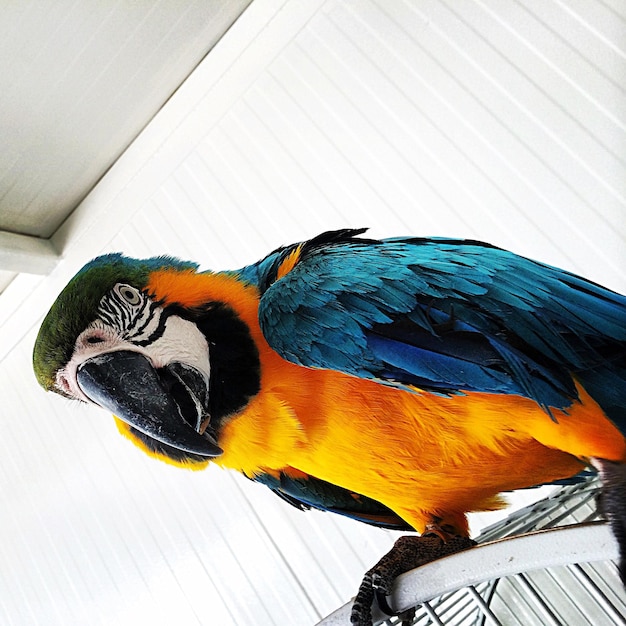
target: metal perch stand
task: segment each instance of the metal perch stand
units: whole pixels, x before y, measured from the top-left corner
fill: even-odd
[[[617,570],[618,547],[606,523],[600,521],[596,501],[599,484],[595,477],[579,484],[563,488],[551,496],[514,513],[504,520],[484,530],[478,538],[478,547],[423,566],[399,577],[390,600],[390,605],[401,612],[416,606],[416,613],[412,623],[417,626],[579,626],[626,625],[626,595]],[[351,601],[320,622],[318,626],[349,626]],[[387,618],[374,609],[374,624],[400,624],[399,618]]]

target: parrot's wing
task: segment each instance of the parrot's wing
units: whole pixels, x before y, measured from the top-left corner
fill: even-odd
[[[572,374],[597,388],[595,398],[602,405],[603,394],[626,398],[626,298],[579,277],[480,242],[444,239],[392,239],[377,241],[353,237],[363,231],[337,231],[280,251],[264,264],[259,319],[265,337],[271,347],[285,359],[304,366],[337,370],[381,383],[445,394],[476,392],[522,395],[533,399],[546,409],[567,407],[578,396]],[[616,374],[612,391],[604,380],[607,373]],[[618,407],[624,420],[624,406]]]
[[[274,493],[290,504],[301,510],[316,509],[340,514],[359,521],[375,526],[388,529],[406,531],[415,530],[387,507],[372,499],[300,472],[293,471],[289,473],[281,472],[274,475],[268,473],[256,475],[253,480],[269,487]]]

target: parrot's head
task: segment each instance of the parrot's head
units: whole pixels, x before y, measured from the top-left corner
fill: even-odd
[[[98,405],[115,414],[122,431],[147,451],[176,463],[202,463],[223,453],[217,442],[220,419],[245,403],[258,389],[258,355],[246,326],[229,307],[198,295],[196,265],[164,256],[139,261],[116,253],[96,258],[81,269],[60,294],[43,321],[34,348],[33,363],[38,382],[46,389],[70,398]],[[193,306],[186,305],[183,294],[195,290]],[[216,382],[212,377],[214,364],[219,375]],[[229,383],[239,386],[236,392],[228,390]],[[241,370],[254,373],[241,377]]]

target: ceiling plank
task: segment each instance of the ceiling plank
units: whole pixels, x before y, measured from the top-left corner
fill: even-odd
[[[50,273],[61,257],[50,240],[36,237],[18,234],[0,230],[0,270],[46,275]]]

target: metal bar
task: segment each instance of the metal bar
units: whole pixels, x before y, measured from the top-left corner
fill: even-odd
[[[467,619],[468,616],[477,611],[475,604],[465,588],[450,596],[450,600],[447,604],[444,609],[439,612],[440,617],[448,622],[456,623],[462,619]],[[465,618],[461,617],[465,613]]]
[[[421,605],[433,624],[437,626],[445,626],[444,622],[442,622],[437,614],[430,604],[429,602],[425,602]]]
[[[478,538],[479,543],[483,543],[493,539],[528,533],[533,530],[551,528],[556,526],[563,520],[573,516],[576,511],[590,502],[594,497],[597,491],[596,480],[566,488],[558,494],[512,514],[506,519],[484,530]],[[581,520],[574,519],[574,523],[586,522],[599,517],[599,513],[594,511]],[[566,510],[556,517],[551,517],[563,509],[566,505]],[[551,518],[547,523],[542,526],[542,522],[547,518]],[[578,502],[574,502],[577,498],[581,498]]]
[[[583,621],[590,626],[596,626],[590,622],[588,617],[578,601],[574,602],[572,598],[578,597],[578,587],[575,587],[577,581],[573,580],[567,584],[565,578],[570,573],[567,567],[559,569],[550,568],[543,572],[552,582],[554,586],[559,592],[568,602],[572,610],[576,611],[578,615],[574,623],[578,625],[583,626]],[[538,587],[542,588],[542,585],[535,583]],[[531,574],[530,578],[534,578]],[[565,592],[567,588],[569,592]]]
[[[487,618],[492,626],[502,626],[501,622],[497,618],[485,601],[481,595],[477,592],[474,586],[469,586],[467,589],[472,597],[483,613],[485,618]]]
[[[512,624],[513,619],[518,626],[528,626],[529,615],[533,615],[536,619],[537,615],[536,607],[530,603],[524,588],[517,578],[512,576],[504,579],[505,583],[500,589],[498,593],[498,600],[509,613],[507,623]],[[519,607],[522,603],[525,607],[523,611],[519,611]],[[513,602],[513,595],[518,597],[517,601]],[[520,621],[523,616],[524,622]]]
[[[490,606],[492,602],[501,579],[493,579],[495,580],[489,581],[488,585],[486,589],[486,597],[487,595],[486,603]],[[483,614],[482,618],[477,626],[484,626],[486,622],[486,616]]]
[[[545,616],[553,626],[562,626],[557,617],[522,572],[515,577],[521,583],[529,597],[533,599],[538,607],[541,609]],[[544,626],[548,625],[544,623]]]
[[[626,620],[624,617],[597,585],[578,563],[568,566],[568,570],[572,573],[584,588],[588,591],[595,601],[610,617],[614,621],[611,623],[626,625]]]
[[[577,510],[588,502],[591,498],[595,497],[595,493],[588,493],[584,499],[582,499],[575,505],[568,508],[561,514],[552,520],[551,521],[551,525],[552,527],[557,525],[571,515]]]
[[[445,602],[442,602],[442,608],[439,612],[440,616],[450,620],[456,619],[461,613],[469,611],[476,611],[475,606],[472,600],[469,596],[466,589],[462,589],[442,597],[445,598]]]

